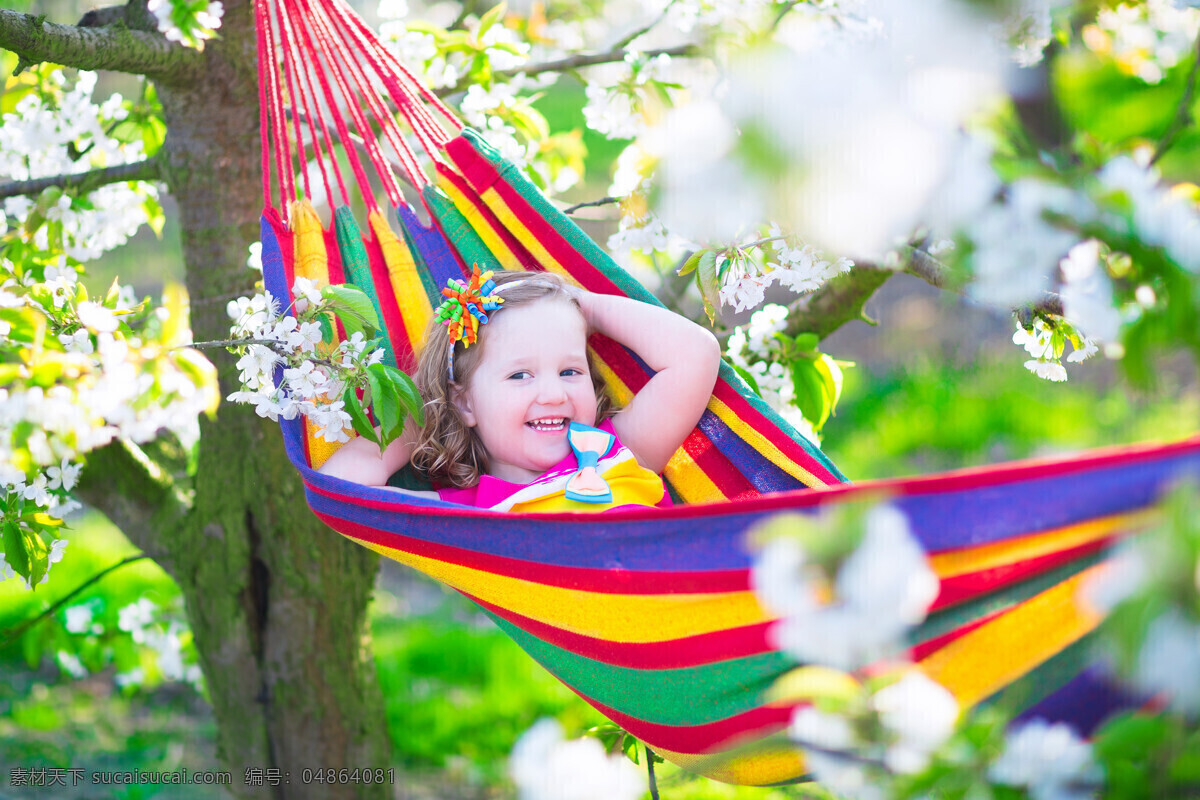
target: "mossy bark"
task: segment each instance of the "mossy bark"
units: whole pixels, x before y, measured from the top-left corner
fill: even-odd
[[[224,404],[215,421],[203,420],[194,505],[178,529],[162,532],[175,575],[183,591],[219,727],[218,755],[232,772],[236,794],[247,797],[385,797],[389,787],[304,783],[303,770],[387,766],[388,744],[367,626],[367,610],[378,565],[376,554],[343,539],[319,522],[307,508],[298,476],[285,457],[278,428],[243,408]],[[261,202],[256,61],[251,4],[227,1],[221,36],[204,50],[205,78],[192,84],[159,87],[169,132],[162,156],[170,192],[179,204],[194,335],[200,340],[224,339],[229,331],[224,299],[231,293],[250,291],[254,276],[245,266],[248,245],[258,238]],[[241,786],[247,769],[279,769],[284,780],[279,786]],[[237,377],[231,358],[217,357],[223,395],[234,390]]]

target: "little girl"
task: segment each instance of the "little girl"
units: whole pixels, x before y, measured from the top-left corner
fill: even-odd
[[[551,272],[495,272],[486,311],[475,326],[460,307],[458,319],[431,321],[414,379],[425,402],[425,426],[418,429],[410,422],[402,436],[380,453],[378,446],[361,437],[344,444],[319,471],[362,484],[384,486],[392,474],[409,462],[442,488],[437,492],[442,499],[497,510],[532,511],[566,510],[595,511],[626,505],[671,505],[658,474],[700,419],[715,383],[720,360],[719,344],[709,331],[663,308],[617,296],[593,294],[573,288]],[[614,412],[587,355],[588,332],[598,332],[629,348],[656,373],[624,408]]]

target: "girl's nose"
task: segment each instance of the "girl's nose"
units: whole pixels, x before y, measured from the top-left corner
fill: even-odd
[[[539,382],[538,401],[543,404],[550,405],[564,402],[567,396],[566,386],[562,380],[556,375],[545,378]]]

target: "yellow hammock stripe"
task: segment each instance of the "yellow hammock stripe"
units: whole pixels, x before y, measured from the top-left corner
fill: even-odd
[[[826,483],[813,475],[783,453],[757,430],[738,417],[724,402],[714,396],[710,400],[707,408],[715,414],[728,426],[730,430],[749,445],[752,449],[768,458],[771,462],[810,488],[824,487]]]
[[[397,237],[379,211],[375,210],[369,214],[369,225],[381,249],[405,329],[405,333],[414,352],[419,352],[423,340],[425,329],[432,314],[432,309],[413,257],[406,244]]]
[[[941,579],[1026,561],[1071,549],[1145,526],[1156,516],[1153,509],[1109,516],[1022,537],[929,556],[930,565]]]
[[[1076,600],[1080,585],[1105,565],[1098,564],[1029,599],[989,622],[951,642],[918,663],[926,675],[947,688],[964,708],[972,706],[1021,677],[1094,629],[1102,617]]]
[[[751,786],[763,786],[796,779],[806,772],[802,753],[795,747],[782,742],[773,742],[759,750],[752,749],[744,755],[724,756],[718,755],[680,753],[651,745],[655,753],[686,770],[726,783]]]
[[[522,265],[517,256],[484,218],[480,209],[465,196],[453,182],[440,175],[437,184],[451,199],[455,206],[471,227],[480,237],[489,251],[497,258],[501,266],[506,270],[521,271],[527,265]]]
[[[289,204],[289,218],[294,238],[294,269],[296,277],[303,277],[329,286],[328,262],[322,223],[317,213],[309,201],[301,200]],[[325,441],[315,435],[316,426],[305,417],[305,426],[310,465],[313,469],[317,469],[339,448],[340,444]],[[329,347],[337,347],[337,337],[335,328],[334,341]],[[290,302],[290,298],[280,298],[281,302]]]
[[[714,594],[642,595],[610,594],[550,586],[491,573],[397,550],[370,542],[348,537],[380,554],[410,566],[440,581],[494,605],[567,631],[620,643],[659,642],[754,624],[770,619],[750,591]]]
[[[553,257],[512,211],[494,188],[488,188],[480,196],[496,216],[499,223],[517,238],[539,265],[558,274],[574,286],[580,286],[579,282]]]

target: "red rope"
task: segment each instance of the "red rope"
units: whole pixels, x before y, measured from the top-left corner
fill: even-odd
[[[268,80],[267,57],[269,50],[265,33],[265,27],[262,20],[265,9],[265,0],[259,0],[255,3],[257,55],[259,78],[258,92],[259,96],[261,152],[261,173],[265,208],[273,208],[271,187],[270,152],[270,142],[268,134],[269,121],[267,103],[266,84]]]
[[[363,198],[369,210],[378,210],[365,172],[353,145],[350,134],[327,79],[325,70],[315,69],[316,74],[321,85],[329,113],[333,116],[336,128],[352,168],[363,194]],[[301,35],[301,45],[307,56],[309,63],[319,64],[318,50],[332,68],[336,63],[329,56],[321,42],[319,30],[314,30],[304,25],[298,25],[297,29]],[[337,69],[329,69],[342,94],[347,98],[348,106],[353,109],[353,103]],[[291,0],[282,0],[283,4],[287,5]]]
[[[291,107],[291,119],[294,132],[294,141],[305,195],[311,202],[312,194],[309,175],[307,153],[303,140],[300,119],[300,107],[303,101],[298,96],[295,86],[293,56],[288,35],[288,16],[285,9],[281,7],[279,24],[280,48],[282,55],[282,71],[286,85]]]
[[[420,138],[432,157],[450,138],[428,111],[423,101],[433,105],[451,124],[455,131],[462,130],[462,124],[437,97],[417,80],[398,59],[374,34],[360,17],[342,3],[334,1],[330,4],[358,33],[369,59],[373,50],[391,65],[391,70],[376,57],[376,69],[385,80],[393,94],[393,100]],[[396,78],[396,71],[406,79],[402,82]]]
[[[389,112],[377,88],[373,84],[368,92],[360,83],[359,87],[379,123],[384,136],[394,150],[401,165],[411,182],[418,189],[430,183],[430,179],[421,167],[415,155],[405,140],[393,115]],[[354,28],[341,25],[336,28],[342,40],[343,48],[365,53],[368,64],[375,70],[374,76],[386,85],[389,77],[380,67],[378,60],[371,58],[364,48],[370,42],[363,42]],[[396,193],[390,197],[397,206],[402,201],[403,197],[398,184],[395,184]],[[367,72],[358,67],[363,75]],[[388,174],[392,175],[389,167]]]
[[[327,199],[333,204],[333,194],[330,186],[323,148],[314,123],[314,117],[320,118],[323,132],[328,142],[328,132],[324,124],[323,116],[316,113],[317,104],[308,69],[302,66],[299,70],[300,78],[297,83],[303,82],[300,91],[293,96],[298,95],[303,114],[306,119],[316,160]],[[292,29],[293,22],[289,14],[283,13],[282,18],[281,32],[285,50],[289,63],[301,62],[295,43],[295,36]],[[344,203],[348,202],[348,193],[330,144],[330,159]],[[293,102],[293,117],[300,111]],[[305,175],[307,192],[307,168],[306,164]]]
[[[282,210],[285,216],[288,203],[296,199],[293,176],[291,170],[291,155],[285,127],[282,123],[283,115],[283,107],[272,57],[271,68],[266,71],[267,89],[271,105],[272,128],[277,172],[280,181]],[[266,52],[273,56],[275,39],[272,26],[270,9],[264,1],[263,8],[262,22],[265,38],[270,44]]]
[[[376,93],[358,62],[352,55],[342,38],[341,33],[327,16],[322,12],[313,18],[322,28],[334,50],[343,60],[350,78],[361,97],[378,120],[386,136],[387,130],[386,115],[378,103]],[[368,153],[385,190],[393,204],[399,204],[403,197],[398,181],[379,147],[368,122],[361,115],[361,108],[357,102],[354,105],[355,116],[367,145]]]
[[[405,96],[404,92],[386,66],[381,60],[372,56],[372,52],[383,46],[376,37],[364,35],[358,23],[362,21],[350,10],[341,4],[335,3],[330,6],[343,22],[344,35],[352,36],[355,41],[349,43],[351,47],[357,46],[380,79],[393,95],[393,100],[399,108],[404,108],[403,104],[395,99],[396,95]],[[387,122],[384,128],[384,132],[413,184],[419,189],[431,182],[397,125],[392,114],[386,114]],[[430,149],[430,140],[425,137],[423,131],[409,120],[426,150]],[[410,116],[405,112],[406,119]]]

